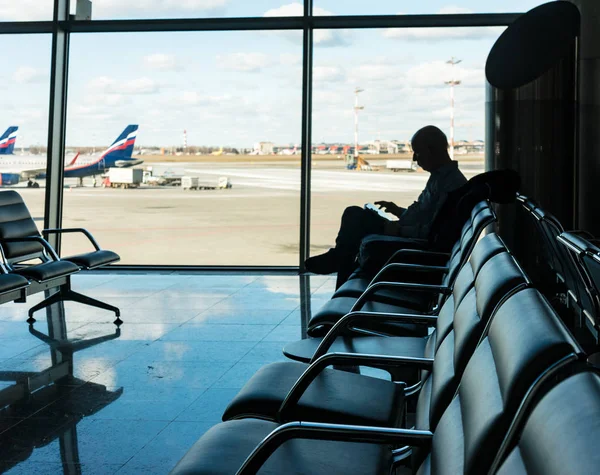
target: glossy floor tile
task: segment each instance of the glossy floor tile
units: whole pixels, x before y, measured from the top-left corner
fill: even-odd
[[[264,364],[284,360],[281,350],[286,343],[301,338],[311,309],[315,310],[334,292],[334,278],[261,275],[223,275],[90,273],[74,276],[73,287],[78,291],[120,307],[123,324],[119,329],[113,323],[114,315],[106,311],[70,302],[35,314],[37,321],[32,327],[25,322],[28,307],[42,300],[42,295],[29,297],[27,304],[6,304],[0,307],[0,472],[14,474],[167,474],[199,437],[221,419],[225,407],[250,377]]]

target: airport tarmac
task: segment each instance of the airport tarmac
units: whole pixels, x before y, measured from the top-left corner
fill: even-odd
[[[91,231],[103,247],[116,251],[122,256],[121,264],[192,265],[298,265],[300,191],[300,169],[289,164],[215,163],[153,163],[153,172],[198,176],[200,180],[216,182],[221,175],[228,177],[233,186],[225,190],[184,191],[179,187],[162,186],[158,187],[143,186],[137,189],[111,189],[91,186],[91,178],[85,179],[83,187],[76,187],[77,180],[65,180],[63,227],[84,227]],[[410,206],[424,187],[430,174],[422,172],[352,171],[339,166],[317,167],[312,169],[311,222],[311,252],[318,253],[329,248],[334,242],[342,212],[349,205],[361,205],[379,200],[393,201],[402,206]],[[40,181],[41,189],[18,187],[41,229],[43,223],[44,183]],[[63,243],[63,256],[90,249],[84,238],[68,236]],[[483,171],[483,162],[470,162],[460,165],[467,178]]]

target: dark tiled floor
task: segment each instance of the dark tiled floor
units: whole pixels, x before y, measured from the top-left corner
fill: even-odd
[[[40,300],[32,297],[27,304],[8,304],[0,307],[0,409],[0,469],[10,474],[45,474],[68,473],[101,474],[163,474],[168,472],[199,437],[219,420],[227,404],[254,372],[264,364],[283,359],[281,348],[285,343],[302,337],[302,323],[307,321],[311,307],[318,308],[332,293],[335,284],[332,278],[240,275],[161,275],[94,274],[75,277],[74,286],[79,291],[121,307],[124,323],[117,334],[111,313],[67,302],[64,311],[39,312],[33,329],[79,345],[93,338],[107,337],[97,345],[78,350],[72,356],[72,375],[60,384],[47,385],[27,397],[27,391],[17,392],[27,378],[39,378],[40,373],[65,359],[61,368],[68,368],[69,353],[54,350],[31,333],[25,321],[27,308]],[[301,299],[310,304],[300,306]]]

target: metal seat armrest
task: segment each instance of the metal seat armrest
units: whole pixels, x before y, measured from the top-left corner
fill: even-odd
[[[52,246],[41,236],[25,236],[27,237],[11,238],[5,238],[0,240],[0,245],[12,243],[27,242],[39,242],[55,261],[59,261],[60,259],[58,255]]]
[[[102,249],[101,248],[93,236],[89,231],[84,228],[53,228],[51,229],[45,229],[41,232],[46,238],[50,234],[57,234],[76,233],[80,233],[85,235],[97,251]]]
[[[437,323],[437,316],[410,314],[378,313],[380,312],[359,312],[351,312],[347,314],[335,323],[331,329],[326,334],[312,357],[311,362],[315,361],[326,353],[338,337],[346,329],[353,327],[360,327],[361,321],[372,321],[377,320],[385,322],[423,324],[431,327],[435,327]]]
[[[449,259],[452,255],[449,253],[427,250],[415,249],[401,249],[393,253],[392,256],[388,259],[388,263],[393,263],[397,259],[399,259],[403,256],[407,256],[409,255],[413,256],[432,257],[436,257]]]
[[[426,273],[430,273],[439,272],[444,274],[449,272],[449,266],[441,266],[425,265],[417,264],[395,263],[390,263],[381,269],[375,276],[371,282],[371,284],[375,283],[379,281],[383,278],[383,275],[391,271],[400,270],[406,270],[410,271]]]
[[[427,448],[431,446],[433,434],[429,431],[379,427],[333,424],[309,422],[291,422],[280,426],[274,430],[265,438],[261,442],[246,459],[235,475],[255,475],[272,454],[285,442],[294,439],[329,440],[334,441],[372,443],[385,445],[422,447]]]
[[[417,292],[436,293],[434,294],[448,295],[452,292],[451,288],[447,286],[437,285],[396,282],[380,281],[370,285],[357,300],[350,311],[359,311],[367,300],[368,301],[370,296],[374,294],[377,290],[386,289],[394,289],[398,290],[402,289],[407,290],[411,290]]]
[[[286,415],[290,408],[296,405],[303,394],[318,375],[326,368],[333,365],[362,366],[381,368],[382,367],[392,367],[409,366],[419,369],[430,370],[433,366],[433,359],[427,358],[406,357],[345,353],[330,353],[320,357],[314,362],[310,364],[287,394],[278,411],[277,417],[278,421],[282,422],[286,420]]]

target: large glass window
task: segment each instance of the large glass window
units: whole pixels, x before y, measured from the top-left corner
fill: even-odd
[[[338,0],[314,0],[314,15],[382,15],[405,14],[445,14],[522,12],[548,2],[544,0],[527,0],[523,1],[511,0],[504,0],[484,1],[470,0],[464,1],[459,4],[442,0],[428,0],[419,2],[409,1],[379,0],[368,2],[360,0],[346,0],[342,2]]]
[[[301,39],[286,32],[213,32],[208,33],[80,34],[71,37],[67,150],[78,157],[66,170],[63,225],[89,227],[102,245],[121,254],[123,264],[222,265],[298,265],[301,109],[302,84],[301,69]],[[63,255],[81,251],[85,243],[64,239]],[[143,182],[135,189],[120,189],[142,179],[135,174],[143,174]]]
[[[48,118],[49,82],[51,35],[0,35],[0,48],[3,52],[3,66],[0,72],[0,81],[3,86],[0,96],[0,110],[2,110],[0,125],[0,190],[15,189],[21,194],[39,228],[43,229],[44,213],[44,181],[37,178],[46,171]]]
[[[483,171],[485,83],[484,69],[486,56],[503,28],[436,29],[395,29],[336,31],[320,31],[321,36],[344,35],[331,47],[315,45],[314,64],[311,247],[311,254],[317,254],[329,248],[334,242],[344,208],[351,205],[361,206],[380,200],[392,201],[405,208],[416,200],[426,183],[429,173],[412,169],[411,136],[421,127],[431,124],[441,128],[450,139],[451,110],[451,82],[454,83],[454,114],[455,118],[454,157],[467,178]],[[354,157],[356,129],[358,132],[358,162]]]
[[[223,17],[299,16],[303,15],[303,0],[297,0],[286,3],[279,0],[262,0],[258,1],[236,0],[188,0],[184,1],[176,0],[93,0],[92,19],[98,20],[117,19],[166,18],[200,18]],[[75,13],[75,5],[71,5],[72,13]]]

